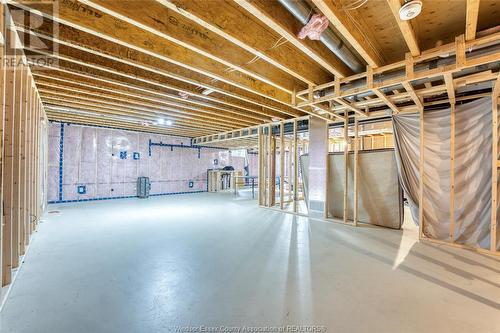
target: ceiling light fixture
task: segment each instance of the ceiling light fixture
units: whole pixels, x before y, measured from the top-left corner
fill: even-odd
[[[174,123],[170,120],[166,120],[165,123],[165,125],[170,126]]]
[[[414,18],[420,14],[422,9],[422,2],[418,0],[415,0],[407,2],[400,8],[399,13],[400,19],[404,21],[410,20]]]

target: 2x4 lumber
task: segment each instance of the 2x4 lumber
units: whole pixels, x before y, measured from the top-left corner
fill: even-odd
[[[398,108],[382,91],[378,89],[373,89],[373,92],[392,110],[393,114],[397,114],[400,112]]]
[[[420,98],[417,94],[412,85],[411,82],[407,81],[403,81],[402,84],[405,89],[410,96],[412,100],[419,109],[422,108],[424,107]]]
[[[354,191],[353,202],[353,223],[356,227],[358,223],[358,182],[359,180],[358,175],[359,169],[358,171],[359,163],[359,128],[358,119],[356,116],[354,119],[354,168],[353,173],[354,171],[353,180]]]
[[[424,135],[425,131],[424,130],[424,109],[420,109],[419,112],[419,190],[418,194],[419,200],[419,239],[421,239],[425,236],[424,231],[424,221],[425,223],[424,214],[424,207],[423,209],[424,204],[423,199],[424,201],[424,180],[425,176],[424,169],[424,157],[425,159],[424,152],[425,148],[424,143],[425,145]]]
[[[258,196],[260,206],[264,206],[265,202],[265,149],[264,130],[264,126],[258,126],[258,155],[259,159],[258,178],[258,187],[259,191]]]
[[[26,232],[27,210],[27,180],[28,138],[29,129],[28,124],[28,116],[27,101],[29,93],[28,87],[29,85],[29,81],[28,70],[23,70],[23,81],[21,87],[22,95],[20,103],[20,130],[19,165],[19,227],[18,237],[19,245],[19,255],[25,255],[26,237],[25,230]]]
[[[399,16],[399,11],[401,7],[401,3],[400,0],[387,0],[389,6],[392,12],[401,32],[410,52],[413,56],[417,56],[420,54],[420,50],[415,33],[410,20],[401,20]]]
[[[284,209],[284,201],[285,171],[285,148],[284,127],[284,122],[280,122],[279,129],[280,127],[280,190],[280,209]]]
[[[348,178],[349,156],[349,138],[348,134],[349,120],[348,114],[346,112],[344,120],[343,134],[344,144],[344,172],[343,205],[343,222],[347,224],[348,216]]]
[[[480,0],[467,0],[466,11],[466,21],[465,34],[465,38],[467,41],[475,39],[478,19]]]
[[[406,69],[405,73],[397,77],[391,78],[374,84],[375,87],[379,89],[389,88],[401,83],[422,79],[429,79],[439,77],[446,73],[451,73],[458,72],[462,70],[494,62],[500,60],[500,51],[487,54],[468,59],[465,59],[465,50],[471,48],[477,49],[500,41],[500,33],[493,34],[470,41],[461,42],[461,36],[458,37],[456,42],[444,45],[433,49],[419,56],[413,56],[409,53],[406,54],[405,62],[403,61],[373,69],[373,74],[382,74],[387,71],[391,71],[395,69],[402,68]],[[456,53],[460,56],[457,58],[458,62],[454,65],[452,64],[426,70],[414,72],[414,64],[420,62],[443,55],[447,55],[450,53]],[[339,98],[343,98],[369,92],[374,88],[365,85],[357,88],[342,91],[335,89],[338,93],[316,98],[313,103],[314,104],[325,102]],[[340,83],[346,83],[366,77],[366,72],[347,77],[340,80]],[[336,82],[332,82],[322,86],[333,86]],[[319,87],[315,87],[314,92],[322,90]],[[307,90],[299,92],[299,94],[307,93]]]
[[[215,7],[211,1],[199,1],[179,0],[175,3],[165,0],[157,0],[159,3],[216,34],[258,57],[258,61],[264,61],[295,77],[308,85],[326,82],[331,79],[331,74],[322,69],[319,65],[289,45],[278,45],[282,38],[259,25],[249,16],[243,14],[244,10],[232,1],[219,1]]]
[[[23,89],[23,83],[26,79],[25,72],[25,68],[22,66],[16,66],[15,88],[16,92],[14,106],[14,130],[13,173],[13,196],[12,205],[13,209],[12,220],[12,268],[16,268],[19,266],[20,246],[19,247],[20,237],[21,211],[21,195],[20,191],[21,185],[21,146],[23,138],[22,117],[23,113],[22,100],[24,94]],[[21,58],[20,54],[16,54],[16,62],[18,65]]]
[[[293,135],[292,139],[293,149],[293,212],[297,214],[298,208],[298,140],[297,136],[298,132],[298,124],[296,119],[294,119],[293,122]]]
[[[301,40],[297,38],[296,33],[301,29],[301,23],[296,20],[287,10],[276,1],[258,0],[233,0],[240,6],[288,41],[291,44],[298,49],[305,55],[309,57],[325,69],[336,76],[345,77],[353,72],[336,56],[328,49],[319,43],[307,39]]]
[[[4,187],[3,179],[4,171],[4,147],[5,125],[5,114],[6,84],[7,69],[5,63],[6,58],[5,49],[5,27],[4,4],[0,2],[0,17],[2,18],[0,21],[0,113],[0,185],[0,256],[0,281],[4,280],[3,279],[3,261],[2,263],[3,237],[4,211],[3,205]],[[0,298],[2,298],[1,290],[0,292]],[[2,283],[0,282],[0,290]]]
[[[378,49],[377,51],[368,40],[364,34],[346,13],[342,6],[341,2],[321,0],[312,0],[316,6],[329,20],[332,24],[348,42],[361,56],[371,67],[378,67],[383,64],[383,60]]]
[[[12,277],[12,230],[14,206],[13,198],[14,178],[13,180],[14,162],[14,147],[15,143],[14,132],[15,127],[14,125],[15,103],[17,90],[15,88],[16,76],[17,72],[13,66],[5,66],[5,88],[4,111],[4,145],[3,168],[2,178],[3,190],[3,206],[2,227],[3,231],[2,236],[2,286],[8,285],[11,281]],[[7,31],[6,38],[8,44],[13,32]]]
[[[367,114],[363,111],[354,105],[353,104],[352,102],[349,102],[345,100],[342,98],[334,98],[333,100],[337,102],[345,107],[349,110],[351,110],[358,114],[359,115],[363,116],[367,116]],[[345,117],[347,117],[347,111],[345,114]]]
[[[454,243],[455,223],[455,207],[454,203],[455,199],[455,89],[452,74],[447,72],[444,76],[444,79],[450,103],[450,204],[449,211],[450,209],[449,217],[450,221],[449,232],[449,240]]]
[[[490,246],[490,251],[493,252],[497,251],[497,228],[498,224],[497,219],[498,181],[498,172],[499,170],[496,166],[498,162],[498,139],[499,135],[498,120],[498,99],[500,95],[500,71],[492,91],[492,169],[491,192],[492,201],[491,205],[491,209]]]

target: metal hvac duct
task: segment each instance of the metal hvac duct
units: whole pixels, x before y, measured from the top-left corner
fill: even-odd
[[[321,35],[320,39],[323,44],[328,48],[342,61],[351,69],[356,73],[364,71],[366,67],[347,47],[341,39],[334,33],[329,26]],[[299,20],[304,26],[308,22],[310,17],[313,12],[309,5],[301,0],[278,0],[281,4]]]

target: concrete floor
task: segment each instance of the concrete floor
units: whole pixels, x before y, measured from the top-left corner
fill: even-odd
[[[1,332],[71,333],[126,332],[201,332],[195,325],[236,327],[249,326],[271,326],[261,332],[283,325],[320,325],[319,330],[337,332],[500,332],[500,259],[449,247],[417,243],[414,227],[400,231],[368,227],[354,228],[337,224],[314,221],[256,207],[254,201],[228,194],[201,194],[70,204],[48,207],[61,212],[47,215],[34,239],[1,315]]]

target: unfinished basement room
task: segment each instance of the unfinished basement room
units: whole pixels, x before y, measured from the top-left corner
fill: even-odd
[[[0,333],[500,333],[500,0],[0,0],[0,106],[0,202]]]

